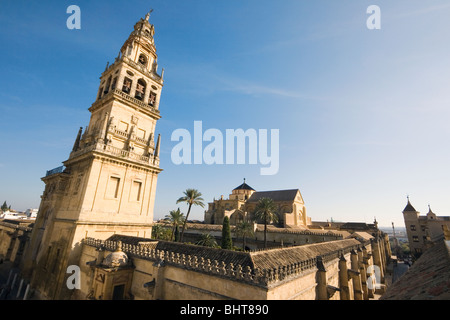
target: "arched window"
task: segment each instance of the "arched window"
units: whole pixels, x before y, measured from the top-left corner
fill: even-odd
[[[136,89],[135,98],[139,100],[143,100],[144,98],[146,87],[146,83],[143,79],[139,79],[137,83]]]
[[[114,90],[116,88],[117,80],[117,75],[113,80],[112,82],[111,89],[112,90]]]
[[[139,65],[141,65],[145,67],[147,66],[148,59],[147,58],[144,54],[141,54],[139,57],[138,61]]]
[[[128,94],[130,93],[132,84],[132,80],[126,77],[124,80],[123,84],[122,91]]]
[[[97,100],[101,99],[103,91],[103,87],[102,86],[99,90]]]
[[[110,85],[111,84],[112,76],[110,76],[107,81],[106,84],[104,92],[105,96],[109,91]]]
[[[126,55],[129,56],[132,54],[133,48],[132,44],[129,44],[128,48],[127,46],[127,51]]]
[[[157,96],[155,92],[151,91],[149,96],[149,100],[148,104],[151,106],[154,106],[156,102],[156,98]]]

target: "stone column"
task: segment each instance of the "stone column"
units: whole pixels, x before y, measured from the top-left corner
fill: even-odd
[[[380,246],[378,239],[376,239],[372,241],[373,260],[373,264],[377,266],[379,268],[380,274],[380,283],[383,284],[385,283],[384,275],[384,271],[383,266],[381,253]]]
[[[156,270],[155,271],[155,283],[154,292],[153,296],[155,300],[163,300],[164,298],[164,289],[163,291],[164,283],[164,267],[165,265],[164,260],[160,260],[154,264]]]
[[[339,262],[339,285],[341,290],[341,294],[340,296],[341,300],[350,300],[350,292],[349,285],[347,262],[343,254],[342,254],[340,259]]]
[[[365,288],[363,285],[364,296],[366,300],[367,300],[372,297],[373,297],[373,293],[371,296],[370,291],[368,285],[368,279],[369,275],[368,275],[367,271],[369,264],[370,257],[365,246],[363,246],[362,249],[362,265],[364,269],[364,274],[365,284]]]
[[[24,280],[25,279],[21,279],[19,287],[17,291],[16,298],[19,298],[20,294],[21,293]]]
[[[363,300],[362,284],[361,279],[361,275],[359,271],[359,266],[358,255],[355,250],[351,250],[351,269],[347,271],[353,282],[354,294],[354,299],[357,300]]]
[[[24,295],[23,300],[27,300],[28,298],[30,288],[30,284],[28,283],[26,287],[26,289]]]
[[[316,276],[317,284],[316,289],[317,299],[320,300],[328,300],[327,285],[327,281],[326,270],[322,260],[322,257],[317,257],[317,272]]]
[[[361,276],[362,288],[363,296],[364,300],[368,300],[368,291],[366,279],[367,279],[367,275],[365,266],[364,262],[363,251],[361,248],[358,248],[357,251],[359,265],[359,269]]]

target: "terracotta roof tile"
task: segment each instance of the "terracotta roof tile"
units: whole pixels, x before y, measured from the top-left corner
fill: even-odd
[[[250,253],[254,266],[261,269],[271,269],[289,265],[310,259],[314,259],[318,256],[337,251],[360,244],[360,242],[355,239],[349,239],[347,240],[340,240],[293,247],[286,248],[272,249]]]
[[[426,250],[422,255],[404,275],[396,282],[390,286],[386,292],[381,298],[383,300],[430,300],[439,299],[444,300],[450,298],[450,259],[449,244],[442,240],[441,242]]]
[[[267,191],[260,191],[253,193],[251,197],[248,200],[248,202],[256,202],[260,200],[262,198],[269,198],[273,200],[274,201],[293,201],[299,191],[298,189],[291,189],[293,190],[289,190]]]

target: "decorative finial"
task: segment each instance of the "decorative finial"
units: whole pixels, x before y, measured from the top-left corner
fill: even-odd
[[[246,178],[244,178],[244,184],[246,182]]]
[[[147,21],[149,21],[150,16],[153,11],[153,9],[152,9],[146,14],[145,19]]]

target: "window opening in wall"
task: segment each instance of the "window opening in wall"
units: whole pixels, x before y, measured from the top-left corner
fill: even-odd
[[[50,272],[55,273],[57,264],[58,264],[59,257],[60,253],[60,249],[57,249],[56,255],[54,260],[52,270],[52,271]]]
[[[47,251],[47,255],[45,265],[45,269],[47,269],[49,265],[50,258],[51,248],[53,247],[49,246]]]
[[[115,285],[113,289],[113,295],[112,300],[123,300],[124,297],[125,285]]]
[[[108,197],[117,199],[119,194],[120,178],[116,177],[110,177],[110,180],[108,186],[107,195]]]
[[[140,78],[137,84],[135,98],[137,98],[139,100],[143,100],[144,98],[145,93],[146,85],[145,81],[141,79]]]
[[[132,192],[131,199],[136,201],[140,201],[140,198],[142,186],[142,182],[138,181],[133,181]]]
[[[106,95],[109,91],[110,86],[111,82],[112,76],[110,76],[107,81],[106,85],[105,86],[104,94]]]
[[[103,90],[103,88],[102,86],[99,90],[97,100],[101,99]]]
[[[152,91],[151,93],[150,91],[149,101],[149,105],[154,106],[156,102],[156,93]]]
[[[112,82],[111,89],[112,90],[114,90],[116,88],[117,82],[117,77],[115,77]]]
[[[145,67],[147,66],[147,59],[145,55],[142,54],[139,56],[138,63],[141,65]]]
[[[132,84],[132,80],[128,78],[125,78],[123,84],[122,91],[128,94],[130,93]]]

